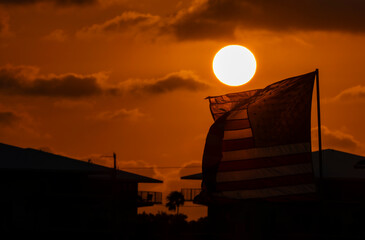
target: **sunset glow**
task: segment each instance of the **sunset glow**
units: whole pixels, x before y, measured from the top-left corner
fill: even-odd
[[[181,179],[181,177],[202,172],[202,161],[207,133],[213,122],[207,97],[261,89],[278,81],[319,69],[320,77],[319,83],[323,149],[332,149],[365,156],[365,72],[364,67],[365,45],[365,1],[352,0],[316,1],[192,0],[187,1],[175,0],[16,0],[0,0],[0,143],[27,149],[32,148],[113,168],[114,164],[112,156],[115,152],[118,169],[164,181],[158,184],[140,183],[137,190],[162,192],[164,204],[138,209],[147,213],[169,212],[165,205],[166,196],[172,191],[201,188],[201,181]],[[207,207],[188,202],[179,210],[192,221],[208,215]],[[318,150],[317,105],[312,103],[312,151]],[[22,212],[23,206],[13,213]],[[31,222],[27,217],[24,223]]]

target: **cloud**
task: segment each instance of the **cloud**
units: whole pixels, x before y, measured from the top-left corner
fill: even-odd
[[[71,73],[67,74],[43,76],[39,74],[39,69],[35,67],[25,66],[15,66],[7,65],[0,68],[0,94],[9,95],[41,96],[54,97],[66,97],[70,98],[85,97],[102,94],[104,90],[100,82],[104,76],[102,74],[86,75],[75,74]]]
[[[118,153],[117,156],[117,169],[122,170],[129,172],[146,176],[153,178],[161,179],[162,175],[161,174],[157,169],[156,165],[145,162],[147,161],[139,160],[126,160],[124,159],[119,161],[118,158]],[[91,154],[91,155],[84,157],[81,158],[82,161],[85,161],[100,165],[109,167],[113,167],[114,162],[111,154],[107,155],[103,154]]]
[[[170,92],[177,90],[181,90],[198,91],[208,89],[209,85],[200,80],[199,77],[190,71],[181,71],[179,72],[171,73],[161,78],[148,80],[132,79],[126,81],[121,83],[120,87],[125,91],[136,94],[141,94],[145,93],[152,94],[160,94]]]
[[[365,32],[365,16],[363,13],[365,9],[365,2],[356,0],[323,0],[319,1],[311,0],[296,1],[288,0],[269,0],[265,1],[245,0],[197,0],[189,9],[180,11],[170,25],[170,30],[180,39],[192,39],[228,37],[233,36],[235,30],[238,28],[245,30],[257,30],[259,29],[277,31],[314,30],[353,32]]]
[[[184,40],[230,38],[234,37],[237,30],[243,31],[248,30],[265,30],[282,32],[287,31],[334,31],[364,33],[365,29],[364,21],[365,1],[353,0],[323,0],[319,1],[313,0],[291,1],[293,0],[268,0],[264,1],[248,0],[195,0],[189,7],[180,10],[169,16],[159,16],[148,14],[128,11],[106,22],[82,29],[78,35],[87,35],[91,33],[128,33],[133,35],[140,34],[147,36],[152,33],[155,37],[160,37],[164,35],[176,37],[179,40]]]
[[[147,93],[152,94],[161,94],[181,89],[192,91],[197,91],[206,89],[208,85],[200,80],[192,71],[182,71],[169,74],[161,78],[153,79],[132,79],[113,85],[107,83],[108,76],[104,73],[99,73],[88,75],[84,75],[72,73],[62,74],[58,75],[54,74],[50,74],[46,76],[40,74],[38,68],[29,66],[15,66],[7,65],[0,68],[0,94],[7,95],[37,96],[50,97],[59,97],[76,99],[77,98],[95,96],[104,94],[106,95],[143,94]]]
[[[118,162],[118,169],[146,176],[153,178],[161,179],[161,173],[157,170],[156,165],[148,163],[142,160],[131,160],[127,161],[122,161]]]
[[[118,16],[103,23],[99,24],[95,24],[89,27],[86,27],[77,32],[76,35],[79,38],[89,38],[90,36],[99,35],[104,36],[109,33],[127,34],[132,36],[136,36],[142,34],[143,36],[152,35],[154,36],[158,34],[161,22],[161,20],[159,16],[149,14],[145,14],[132,11],[127,11]]]
[[[59,29],[57,29],[53,31],[49,34],[44,37],[45,40],[60,42],[63,42],[67,40],[68,38],[67,34],[63,31],[65,30]]]
[[[365,86],[359,85],[354,87],[346,89],[341,92],[336,96],[328,101],[330,101],[330,102],[334,101],[338,101],[345,102],[355,100],[365,100]]]
[[[27,5],[41,3],[53,3],[61,6],[84,5],[88,5],[93,4],[97,2],[97,0],[0,0],[0,4],[9,5]]]
[[[0,110],[0,126],[5,127],[13,126],[15,123],[19,122],[20,118],[19,116],[14,113],[10,111],[6,111],[2,112]]]
[[[11,31],[10,33],[9,20],[9,15],[5,12],[0,9],[0,38],[4,37],[8,37],[12,35]]]
[[[132,120],[134,121],[141,118],[145,117],[145,114],[140,111],[139,109],[135,109],[129,110],[123,108],[113,111],[106,111],[99,114],[96,118],[100,120],[108,120],[127,119]]]
[[[190,161],[192,162],[185,163],[182,167],[179,172],[179,175],[180,177],[201,172],[202,162],[200,161]]]
[[[43,147],[39,147],[38,150],[49,153],[55,153],[54,149],[48,146],[41,146]],[[58,153],[58,154],[62,155],[59,153]]]
[[[77,99],[79,100],[73,99],[61,99],[56,101],[55,101],[53,105],[58,108],[65,109],[90,109],[95,105],[95,101],[90,101],[90,99]]]
[[[33,140],[36,138],[48,139],[52,136],[46,133],[44,134],[39,131],[39,122],[34,119],[26,112],[19,109],[11,109],[7,106],[0,106],[0,128],[1,136],[6,138],[8,136],[14,137],[20,139],[24,139],[29,138]]]
[[[361,143],[358,141],[351,135],[338,130],[331,130],[327,127],[322,125],[322,129],[321,133],[322,133],[323,144],[325,148],[329,148],[348,151],[352,151],[361,149],[362,147]],[[317,127],[312,129],[312,135],[315,136],[314,139],[315,144],[314,145],[315,147],[318,140],[318,138],[317,134],[318,128]]]

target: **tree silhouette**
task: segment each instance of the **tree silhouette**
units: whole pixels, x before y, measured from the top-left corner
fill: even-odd
[[[184,205],[185,199],[184,200],[184,195],[180,192],[176,191],[172,191],[167,197],[167,201],[166,206],[171,211],[175,211],[176,209],[176,215],[180,214],[179,213],[179,209],[180,205]]]

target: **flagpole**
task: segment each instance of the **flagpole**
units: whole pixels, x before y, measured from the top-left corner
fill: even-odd
[[[320,181],[321,181],[323,177],[322,162],[322,150],[321,131],[321,127],[320,108],[320,101],[319,82],[319,72],[317,68],[315,72],[316,80],[317,98],[317,108],[318,126],[318,141],[319,151],[318,149],[319,157],[319,177]]]

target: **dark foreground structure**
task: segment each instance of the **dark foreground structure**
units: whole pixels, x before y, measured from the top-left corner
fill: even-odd
[[[161,193],[151,192],[138,192],[138,183],[161,183],[161,181],[135,174],[37,150],[21,148],[0,143],[0,187],[1,191],[0,206],[0,229],[2,236],[10,235],[10,239],[26,239],[33,236],[44,239],[126,239],[135,233],[135,224],[138,207],[147,206],[162,202]]]
[[[213,239],[243,239],[247,240],[280,239],[306,240],[311,239],[365,239],[365,157],[329,149],[323,151],[323,179],[319,179],[318,152],[312,153],[314,172],[317,178],[319,190],[318,198],[305,200],[287,199],[283,198],[275,201],[257,199],[236,201],[212,201],[208,204],[208,216]],[[201,173],[182,177],[182,179],[192,179],[201,180]],[[195,191],[185,189],[184,192],[188,192],[187,200],[193,200]],[[199,202],[199,199],[195,198],[195,202]]]

